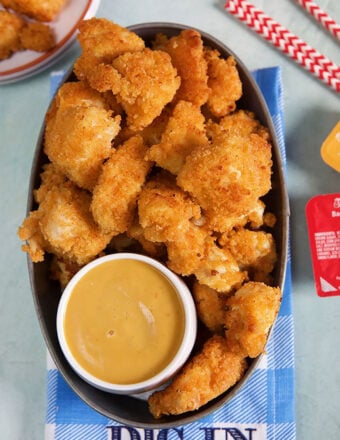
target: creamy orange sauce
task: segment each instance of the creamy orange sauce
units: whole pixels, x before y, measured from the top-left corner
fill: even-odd
[[[84,369],[99,379],[115,384],[129,384],[146,380],[162,370],[171,360],[177,352],[184,334],[184,310],[174,287],[161,273],[143,262],[125,259],[108,261],[92,269],[74,287],[64,316],[64,330],[67,343],[74,357]]]

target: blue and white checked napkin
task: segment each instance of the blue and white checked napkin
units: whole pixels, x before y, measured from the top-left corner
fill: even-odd
[[[248,382],[230,402],[215,412],[199,421],[175,429],[149,430],[124,426],[99,414],[78,398],[66,383],[48,356],[47,371],[47,409],[45,433],[45,440],[197,440],[292,440],[296,439],[294,404],[294,348],[290,262],[289,260],[282,305],[267,348],[267,352]],[[281,72],[279,67],[256,70],[254,76],[266,99],[277,133],[282,156],[285,162],[284,123]],[[53,93],[62,77],[62,72],[57,72],[51,76],[51,92]]]

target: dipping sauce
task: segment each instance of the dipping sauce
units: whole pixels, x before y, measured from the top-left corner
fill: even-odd
[[[182,303],[174,287],[158,270],[143,262],[129,259],[107,261],[94,267],[79,280],[73,289],[67,305],[63,323],[66,342],[74,358],[86,371],[101,380],[117,384],[131,384],[146,380],[158,373],[167,366],[177,353],[184,335],[185,319]]]

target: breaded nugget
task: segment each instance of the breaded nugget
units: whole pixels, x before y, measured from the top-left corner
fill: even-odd
[[[127,123],[132,130],[140,130],[152,123],[155,118],[161,114],[164,108],[173,98],[180,84],[180,78],[177,74],[176,70],[172,65],[170,57],[167,53],[160,51],[155,51],[147,48],[142,51],[126,53],[114,59],[112,65],[121,76],[112,85],[112,89],[117,95],[117,100],[122,106],[127,114]]]
[[[82,81],[75,81],[73,82],[67,82],[62,85],[59,89],[55,97],[55,102],[58,109],[63,107],[72,106],[92,106],[110,111],[111,107],[110,102],[101,94],[97,91],[91,88],[86,82]]]
[[[153,242],[145,238],[144,231],[142,227],[138,221],[138,216],[135,216],[133,223],[130,226],[127,231],[127,236],[136,240],[140,244],[147,255],[161,260],[165,259],[166,253],[166,248],[163,243]]]
[[[200,207],[191,200],[189,196],[178,187],[171,175],[163,174],[149,180],[144,186],[138,201],[138,212],[140,225],[143,227],[145,238],[154,242],[170,242],[178,239],[178,236],[183,236],[191,226],[190,220],[200,218]]]
[[[145,46],[144,41],[134,33],[123,27],[106,19],[95,17],[88,20],[84,20],[79,27],[78,40],[82,49],[82,54],[76,61],[74,65],[74,71],[78,79],[87,80],[92,87],[102,92],[112,89],[112,83],[117,80],[117,71],[112,68],[111,64],[114,58],[126,52],[131,52],[143,50]]]
[[[202,146],[195,149],[192,153],[188,155],[185,163],[177,176],[177,182],[180,187],[191,194],[211,217],[215,216],[221,218],[239,218],[256,209],[259,198],[267,193],[271,187],[271,144],[261,136],[252,132],[246,135],[234,130],[221,130],[214,131],[211,146]],[[225,232],[217,228],[219,224],[215,224],[216,231]]]
[[[215,238],[210,236],[208,232],[203,228],[190,224],[190,228],[184,233],[178,233],[175,240],[167,242],[168,258],[167,266],[171,269],[182,276],[194,275],[200,283],[206,285],[219,292],[228,293],[233,289],[239,287],[247,277],[247,272],[241,271],[235,259],[227,249],[221,249],[216,243]]]
[[[18,235],[21,240],[27,242],[21,246],[22,251],[27,252],[31,259],[35,263],[40,262],[44,260],[45,251],[49,250],[49,246],[44,237],[40,229],[39,221],[40,219],[40,213],[37,211],[31,211],[29,215],[24,220],[22,224],[18,229]]]
[[[210,89],[207,105],[211,113],[216,117],[221,117],[233,112],[236,108],[236,102],[242,97],[242,85],[236,65],[236,61],[234,57],[230,56],[226,59],[221,58],[218,51],[206,48],[204,52],[208,67],[208,85]]]
[[[107,245],[111,238],[111,234],[104,234],[95,223],[89,210],[91,198],[87,192],[80,189],[71,182],[56,183],[54,186],[50,178],[49,188],[45,187],[45,191],[40,193],[41,201],[37,210],[30,213],[29,217],[25,219],[18,232],[20,238],[28,242],[23,248],[28,253],[34,262],[43,261],[45,252],[52,253],[66,263],[71,264],[83,265],[95,258]]]
[[[205,120],[199,108],[187,101],[179,101],[175,107],[172,115],[169,119],[161,138],[160,143],[154,145],[148,150],[147,155],[148,159],[156,162],[158,166],[169,171],[173,174],[177,175],[185,161],[187,155],[195,148],[200,145],[206,145],[208,141],[205,130]]]
[[[45,239],[49,245],[49,251],[65,261],[75,263],[82,265],[90,261],[105,249],[111,238],[111,234],[103,233],[94,221],[90,211],[91,196],[85,191],[77,188],[71,181],[57,187],[53,187],[46,195],[39,205],[38,212],[40,229]]]
[[[112,117],[112,111],[102,108],[105,104],[97,105],[98,99],[84,99],[83,88],[77,101],[76,95],[62,99],[63,91],[55,97],[55,101],[47,115],[46,122],[44,150],[50,160],[66,175],[79,186],[85,189],[92,190],[100,173],[103,161],[109,156],[111,149],[111,142],[117,134],[120,128],[120,115]],[[75,104],[70,104],[68,100],[72,100]],[[63,100],[66,104],[62,104]]]
[[[204,56],[203,43],[200,33],[195,30],[183,30],[180,34],[169,39],[163,36],[158,36],[153,46],[170,54],[172,62],[181,78],[181,85],[175,97],[175,101],[183,100],[191,102],[196,106],[201,106],[206,103],[209,95],[207,68],[207,63]]]
[[[99,176],[98,181],[93,190],[93,195],[91,205],[91,211],[95,220],[103,231],[116,235],[127,231],[133,220],[137,199],[152,164],[144,159],[146,147],[141,136],[134,136],[127,141],[116,150],[113,150],[110,157],[105,163]]]
[[[225,323],[225,296],[224,296],[215,290],[208,287],[208,286],[195,282],[192,289],[192,293],[195,301],[197,313],[199,318],[210,331],[214,333],[219,333],[223,330]]]
[[[247,356],[254,358],[260,355],[264,349],[269,331],[275,320],[280,306],[281,298],[281,292],[279,288],[271,287],[259,282],[248,282],[241,287],[234,295],[226,300],[227,309],[225,323],[226,329],[226,338],[229,347],[238,352],[241,351]]]
[[[57,187],[62,185],[69,180],[53,163],[48,163],[43,166],[43,171],[40,176],[41,182],[39,188],[33,191],[35,202],[39,203],[43,201],[46,195],[53,187]]]
[[[248,206],[242,211],[244,212],[235,213],[235,215],[226,215],[223,210],[212,210],[208,209],[204,214],[206,222],[206,227],[212,230],[224,233],[233,229],[242,227],[248,224],[252,228],[259,229],[264,223],[264,214],[265,204],[259,199],[254,199],[252,203],[249,199]]]
[[[240,380],[244,373],[247,367],[247,361],[239,354],[227,350],[225,338],[215,335],[209,339],[204,345],[201,351],[190,360],[187,363],[174,379],[170,385],[163,390],[156,392],[149,397],[148,401],[150,410],[155,418],[159,418],[163,415],[177,415],[189,411],[193,411],[199,408],[227,390]]]
[[[231,136],[239,136],[244,137],[249,136],[252,132],[262,137],[269,142],[269,134],[268,129],[261,124],[256,118],[255,113],[245,110],[241,109],[220,119],[218,123],[215,123],[211,121],[208,121],[207,126],[207,134],[209,138],[213,138],[217,137],[220,133],[227,132]]]
[[[240,228],[229,233],[223,234],[219,242],[222,246],[227,248],[235,258],[241,270],[246,270],[250,275],[251,279],[268,283],[270,283],[270,275],[274,268],[277,258],[276,248],[273,236],[269,233],[262,231],[256,231]]]
[[[232,254],[226,249],[221,249],[216,243],[215,239],[212,237],[208,237],[205,242],[204,257],[200,266],[196,269],[194,273],[199,282],[206,285],[219,292],[228,293],[233,289],[239,287],[246,278],[247,280],[247,272],[241,270]]]
[[[22,30],[20,34],[21,42],[23,48],[29,50],[40,52],[45,52],[51,50],[55,46],[56,42],[55,36],[52,29],[47,25],[42,23],[34,22],[29,22]]]
[[[10,57],[13,53],[22,49],[21,41],[20,36],[22,30],[26,24],[24,20],[18,16],[7,11],[0,10],[0,60],[6,59]]]
[[[1,4],[6,8],[12,9],[14,11],[20,14],[26,15],[36,20],[41,21],[52,21],[60,12],[65,3],[66,0],[48,0],[50,1],[42,0],[0,0],[0,4]]]

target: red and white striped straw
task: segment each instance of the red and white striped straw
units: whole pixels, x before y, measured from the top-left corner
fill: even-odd
[[[228,0],[225,5],[226,9],[253,30],[270,42],[311,73],[336,91],[340,93],[340,79],[338,78],[340,69],[337,65],[318,52],[296,36],[251,4],[246,0]]]
[[[338,40],[340,40],[340,25],[315,3],[311,0],[296,0],[301,6],[321,24],[332,36]]]

